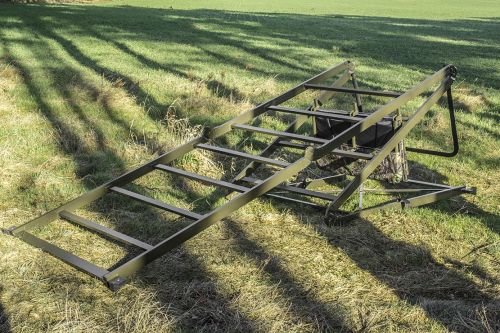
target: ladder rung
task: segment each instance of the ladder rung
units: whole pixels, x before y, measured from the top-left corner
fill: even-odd
[[[298,140],[308,142],[316,143],[320,144],[327,143],[329,140],[313,137],[296,134],[287,132],[277,131],[269,129],[258,127],[247,125],[238,124],[231,126],[234,128],[244,130],[276,136]]]
[[[74,223],[92,231],[102,234],[108,237],[126,244],[133,245],[144,249],[149,250],[153,248],[153,246],[133,238],[124,234],[101,225],[71,213],[67,211],[61,211],[59,214],[60,217],[70,222]]]
[[[337,155],[352,158],[369,160],[373,158],[373,155],[368,153],[363,153],[357,152],[338,149],[335,149],[331,152]],[[279,141],[278,144],[282,146],[291,148],[304,149],[310,146],[306,144],[297,143],[286,141]]]
[[[98,278],[103,279],[105,275],[110,272],[93,264],[75,255],[52,244],[29,233],[24,231],[23,231],[15,235],[27,243],[44,251],[59,259],[80,270]]]
[[[249,189],[249,188],[231,183],[223,181],[219,181],[192,173],[165,165],[160,164],[154,167],[162,170],[173,173],[193,179],[197,180],[218,186],[225,187],[239,192],[243,192]],[[324,208],[323,207],[314,203],[304,201],[275,194],[270,193],[266,193],[265,196],[283,200],[290,201],[296,203],[305,204],[311,206]]]
[[[308,190],[306,189],[293,186],[284,185],[280,185],[275,187],[277,189],[284,190],[293,193],[309,196],[319,198],[324,200],[333,201],[336,197],[336,196],[325,193],[314,191]],[[262,182],[262,180],[257,179],[250,177],[245,177],[241,180],[254,184],[258,184]]]
[[[240,192],[246,192],[249,188],[228,182],[211,178],[193,173],[162,164],[157,164],[155,168],[168,172],[172,173],[188,178],[202,182],[211,185],[226,188]]]
[[[272,193],[267,193],[266,195],[267,197],[271,197],[277,199],[291,202],[309,206],[317,208],[324,209],[325,207],[321,205],[319,205],[315,203],[297,199],[284,196]]]
[[[343,115],[353,117],[358,117],[358,121],[360,121],[367,117],[368,117],[373,113],[367,112],[360,112],[352,116],[350,116],[350,112],[342,110],[330,109],[317,109],[318,112],[325,113],[330,113],[338,115]],[[393,116],[386,116],[381,119],[382,120],[389,121],[393,121],[395,117]],[[408,117],[403,117],[401,118],[404,122],[408,120]]]
[[[269,106],[268,110],[291,113],[294,114],[298,114],[311,116],[322,117],[331,119],[344,120],[350,122],[356,123],[364,119],[363,118],[345,115],[338,114],[319,111],[312,111],[300,109],[284,107],[280,106]]]
[[[153,206],[162,209],[166,210],[191,219],[196,220],[201,219],[202,215],[180,208],[176,207],[154,199],[148,197],[125,189],[120,187],[110,187],[110,190],[121,194],[129,197],[133,199]]]
[[[254,155],[246,153],[225,148],[210,145],[206,144],[199,144],[195,147],[199,148],[212,151],[230,156],[239,157],[251,160],[260,162],[266,164],[273,165],[281,167],[286,167],[290,165],[290,163],[269,158]]]
[[[389,91],[378,91],[358,89],[346,88],[328,86],[315,84],[305,84],[304,87],[308,89],[322,90],[331,91],[360,94],[363,95],[368,95],[388,97],[398,97],[402,95],[401,93]]]
[[[281,140],[277,142],[277,144],[284,147],[300,149],[306,149],[306,148],[311,146],[314,147],[314,145],[309,144],[299,143],[288,141],[281,141]]]

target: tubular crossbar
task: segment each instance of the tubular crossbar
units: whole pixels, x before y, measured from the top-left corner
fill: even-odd
[[[238,151],[221,147],[214,146],[206,144],[198,144],[197,147],[202,149],[211,151],[225,155],[256,161],[266,164],[272,165],[280,167],[286,167],[290,165],[290,163],[254,155]]]
[[[343,120],[354,123],[361,121],[365,118],[371,115],[373,113],[359,112],[350,116],[351,112],[343,110],[333,109],[326,109],[318,108],[313,112],[309,110],[305,110],[287,107],[279,106],[273,106],[268,108],[269,110],[281,112],[295,113],[300,114],[296,111],[306,111],[308,116],[312,116],[323,117],[332,119]],[[382,118],[384,120],[391,121],[395,118],[392,116],[387,116]],[[407,119],[406,117],[402,117],[402,119]]]
[[[133,245],[140,248],[147,250],[153,248],[153,246],[133,238],[124,234],[101,225],[74,214],[66,211],[60,212],[60,217],[68,221],[78,225],[94,232],[98,233],[115,240],[129,245]]]
[[[296,204],[325,209],[327,214],[336,211],[340,212],[340,208],[422,119],[432,106],[436,104],[443,94],[447,93],[454,147],[452,152],[440,152],[415,148],[408,150],[418,153],[450,157],[458,153],[458,137],[456,132],[451,93],[451,87],[457,71],[452,65],[446,66],[410,89],[403,93],[359,89],[354,70],[354,64],[348,61],[331,68],[303,82],[289,90],[222,124],[207,131],[202,135],[64,204],[23,225],[10,228],[7,232],[88,274],[105,282],[110,289],[115,290],[121,287],[130,276],[152,261],[188,240],[256,198],[266,196]],[[131,199],[193,220],[189,225],[154,245],[149,244],[74,214],[76,210],[110,193],[115,193]],[[143,252],[113,269],[106,270],[31,234],[28,230],[46,225],[59,218],[119,242],[141,248]],[[205,214],[200,214],[183,209],[129,190],[124,187],[154,170],[158,170],[213,186],[236,192],[226,203]],[[361,171],[351,179],[338,195],[310,190],[328,184],[327,178],[347,180],[343,174],[291,184],[288,179],[307,169],[311,163],[329,154],[351,159],[367,161]],[[196,149],[201,149],[250,161],[231,181],[218,180],[176,168],[169,164]],[[356,151],[356,147],[348,145],[357,136],[383,120],[397,121],[394,114],[402,106],[436,86],[432,93],[409,118],[398,117],[399,124],[386,142],[371,153]],[[407,184],[425,187],[426,194],[404,200],[395,201],[354,212],[357,217],[379,209],[414,207],[465,193],[473,193],[473,189],[408,180]],[[215,146],[208,143],[236,129],[254,133],[259,133],[275,137],[259,155],[250,154],[232,149]],[[295,119],[283,132],[250,125],[251,120],[268,111],[284,112],[295,115]],[[324,110],[319,108],[338,93],[353,93],[358,113],[353,114],[340,110]],[[316,119],[331,119],[344,124],[346,129],[327,140],[317,137]],[[280,106],[308,89],[318,90],[318,95],[307,109],[302,109]],[[370,95],[395,98],[373,112],[364,112],[360,95]],[[272,154],[282,147],[302,149],[304,155],[291,163],[271,158]],[[266,179],[260,179],[253,173],[264,165],[279,167]],[[281,195],[283,193],[292,194],[328,201],[326,206],[309,201]],[[305,123],[312,118],[313,126],[310,135],[297,134]],[[351,79],[353,88],[343,87]],[[324,83],[330,79],[334,80],[329,86]],[[414,193],[403,189],[399,192]]]
[[[233,125],[233,128],[250,131],[253,132],[260,133],[268,135],[277,136],[283,138],[287,138],[297,140],[314,143],[327,143],[329,140],[306,136],[287,132],[277,131],[265,128],[258,127],[246,125]]]
[[[369,159],[373,158],[373,155],[368,153],[364,153],[339,149],[335,149],[331,152],[336,155],[340,156],[352,158],[357,159],[369,160]],[[308,147],[312,147],[309,145],[286,141],[280,141],[279,140],[278,145],[285,147],[299,149],[305,149]]]
[[[216,186],[240,192],[245,192],[249,188],[232,183],[220,180],[212,179],[212,178],[200,175],[176,168],[161,164],[159,164],[155,167],[160,170],[161,170],[181,176],[194,180],[213,186]]]
[[[103,279],[105,275],[110,272],[91,263],[84,259],[73,254],[50,243],[27,232],[23,231],[17,234],[18,237],[27,243],[42,250],[63,261],[77,269],[90,275],[100,279]]]
[[[274,111],[282,112],[305,115],[313,117],[321,117],[331,119],[342,120],[355,123],[355,122],[359,122],[362,118],[354,116],[350,116],[338,114],[331,112],[323,112],[320,110],[315,111],[305,110],[293,108],[278,106],[272,106],[267,109]]]
[[[241,193],[250,189],[250,188],[224,181],[214,179],[168,166],[160,164],[156,166],[157,169],[172,173],[210,185],[224,188],[236,191]],[[293,198],[283,196],[271,193],[266,193],[265,196],[288,202],[298,203],[315,207],[325,208],[317,204]],[[319,192],[312,192],[311,196],[315,196],[327,200],[331,200],[332,196]],[[309,195],[309,191],[307,194],[299,188],[294,187],[288,192],[293,192],[301,194]],[[260,183],[251,178],[247,177],[241,180],[254,184]],[[278,186],[277,189],[283,189],[285,190],[292,186]]]
[[[285,185],[279,185],[275,187],[278,190],[282,190],[293,193],[322,199],[330,201],[335,199],[335,196],[325,193],[313,191],[298,187]],[[245,177],[241,180],[247,182],[254,184],[258,184],[263,182],[262,180],[250,177]]]
[[[146,196],[115,186],[109,189],[112,191],[121,194],[137,201],[142,202],[147,204],[176,214],[182,216],[195,220],[199,219],[202,215],[180,208],[176,207]]]
[[[366,90],[358,89],[344,88],[327,86],[323,85],[313,84],[305,84],[304,86],[308,89],[322,90],[356,94],[365,95],[369,95],[387,97],[398,97],[402,95],[402,93],[387,91],[380,91]]]

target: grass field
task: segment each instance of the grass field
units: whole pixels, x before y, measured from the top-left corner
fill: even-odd
[[[218,331],[301,332],[330,331],[363,332],[496,332],[500,330],[500,62],[500,2],[493,0],[473,0],[277,1],[151,1],[127,0],[73,5],[29,5],[0,3],[0,229],[23,223],[199,134],[204,126],[214,126],[279,93],[330,66],[348,59],[356,62],[362,87],[403,91],[447,63],[455,63],[460,73],[454,86],[461,151],[455,159],[409,155],[414,173],[431,180],[479,187],[477,196],[466,196],[409,211],[382,213],[341,226],[325,227],[322,212],[259,199],[152,264],[116,293],[111,293],[102,284],[10,236],[0,234],[0,332],[137,332]],[[79,213],[130,235],[153,242],[186,222],[113,196]],[[98,264],[109,267],[129,253],[126,249],[59,221],[39,231],[39,235]],[[212,197],[212,190],[173,179],[144,178],[140,184],[150,194],[185,208],[203,210],[221,202]],[[412,145],[439,148],[449,144],[444,114],[438,113],[410,139]],[[215,173],[228,163],[200,153],[177,163],[200,172]]]

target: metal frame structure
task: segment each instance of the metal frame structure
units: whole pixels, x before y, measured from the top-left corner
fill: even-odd
[[[264,195],[289,201],[318,206],[314,203],[269,192],[275,190],[322,199],[328,201],[327,214],[338,210],[346,201],[423,118],[429,110],[443,95],[447,94],[453,141],[453,152],[439,152],[407,147],[407,151],[444,156],[454,156],[458,151],[458,145],[451,91],[451,87],[456,75],[456,68],[451,65],[446,66],[404,93],[365,90],[359,89],[352,62],[346,61],[317,75],[282,94],[212,129],[206,131],[200,136],[133,170],[128,172],[25,224],[8,229],[9,233],[38,248],[43,250],[80,270],[105,282],[110,289],[117,290],[130,276],[150,262],[183,243],[254,199]],[[72,212],[112,192],[116,193],[193,220],[191,224],[155,245],[145,243],[76,215]],[[138,247],[143,252],[111,271],[97,266],[30,233],[30,229],[41,227],[59,218],[126,244]],[[225,204],[206,214],[200,214],[176,207],[123,188],[127,184],[155,170],[159,170],[239,193]],[[338,195],[312,190],[312,186],[302,187],[298,185],[286,184],[286,180],[304,170],[312,163],[328,154],[354,159],[367,160],[366,165]],[[196,149],[208,150],[221,154],[245,159],[250,161],[242,171],[231,181],[217,180],[172,167],[169,163]],[[355,137],[380,121],[391,117],[400,107],[426,92],[436,85],[432,93],[409,118],[399,119],[400,125],[388,142],[374,153],[368,153],[342,148]],[[429,193],[403,200],[396,200],[348,214],[348,216],[363,216],[375,210],[385,208],[404,208],[418,206],[465,193],[470,193],[474,190],[461,186],[455,187],[409,180],[405,183],[426,186]],[[213,145],[209,141],[224,135],[235,129],[273,136],[274,140],[258,155],[250,154]],[[330,139],[323,139],[314,135],[314,128],[311,136],[295,133],[304,123],[314,117],[322,117],[346,122],[350,125],[346,130]],[[270,111],[296,115],[295,120],[283,131],[276,131],[247,124],[255,118]],[[357,112],[353,114],[346,111],[321,109],[322,105],[338,93],[354,94]],[[320,93],[308,109],[297,109],[281,105],[307,90],[315,90]],[[392,98],[390,102],[370,113],[362,112],[361,95],[371,95]],[[303,149],[303,155],[291,163],[270,158],[276,150],[283,147]],[[266,179],[257,179],[251,175],[262,165],[271,165],[280,169]],[[322,85],[326,80],[337,78],[331,85]],[[353,88],[343,87],[348,81],[352,81]],[[320,179],[309,184],[325,181]]]

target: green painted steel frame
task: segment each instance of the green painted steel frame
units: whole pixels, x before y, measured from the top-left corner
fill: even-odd
[[[423,117],[446,91],[451,101],[450,88],[456,73],[454,66],[446,66],[405,93],[377,92],[359,89],[354,72],[354,64],[348,61],[330,68],[282,94],[208,131],[202,135],[111,181],[27,223],[8,229],[9,233],[51,254],[82,271],[104,281],[113,291],[123,285],[130,276],[150,262],[189,239],[259,196],[266,195],[276,198],[318,206],[315,204],[267,192],[275,189],[330,200],[327,211],[338,209],[397,145]],[[147,244],[74,215],[73,211],[100,198],[110,192],[116,192],[195,220],[189,225],[156,245]],[[180,209],[120,188],[154,170],[161,170],[239,192],[229,202],[206,214],[202,215]],[[96,266],[29,233],[28,230],[46,225],[59,217],[127,244],[135,245],[145,250],[129,261],[110,271]],[[331,152],[339,155],[370,160],[362,171],[337,197],[283,184],[288,179],[306,168],[314,161]],[[396,132],[394,136],[374,155],[364,154],[342,150],[341,145],[388,116],[410,100],[422,94],[436,84],[440,84],[432,94]],[[166,164],[198,148],[215,150],[219,153],[250,159],[250,163],[230,182],[218,181],[170,167]],[[226,134],[235,128],[259,132],[276,136],[272,143],[257,156],[221,148],[210,148],[209,141]],[[341,111],[318,109],[323,104],[337,93],[353,93],[358,111],[362,113],[361,94],[396,98],[374,112],[351,116]],[[325,112],[330,112],[330,117],[340,119],[352,124],[349,128],[330,140],[326,140],[294,134],[309,118],[316,115],[326,116]],[[283,133],[243,125],[267,111],[288,112],[298,115]],[[309,146],[303,144],[304,155],[293,163],[282,163],[268,157],[286,142],[282,139],[289,139],[313,143]],[[308,89],[321,90],[320,94],[306,111],[280,107],[278,106]],[[408,205],[420,205],[464,192],[464,187],[450,188],[446,187],[433,194],[426,194],[408,201]],[[270,163],[282,168],[264,181],[249,177],[259,166]],[[330,86],[319,85],[324,81],[339,76]],[[353,89],[341,88],[350,78],[353,83]],[[391,207],[403,204],[398,202],[385,205]],[[246,182],[250,187],[239,185],[235,182]],[[456,138],[456,130],[453,126],[454,142]],[[433,153],[426,151],[419,151],[423,153]],[[358,215],[369,212],[365,210]]]

